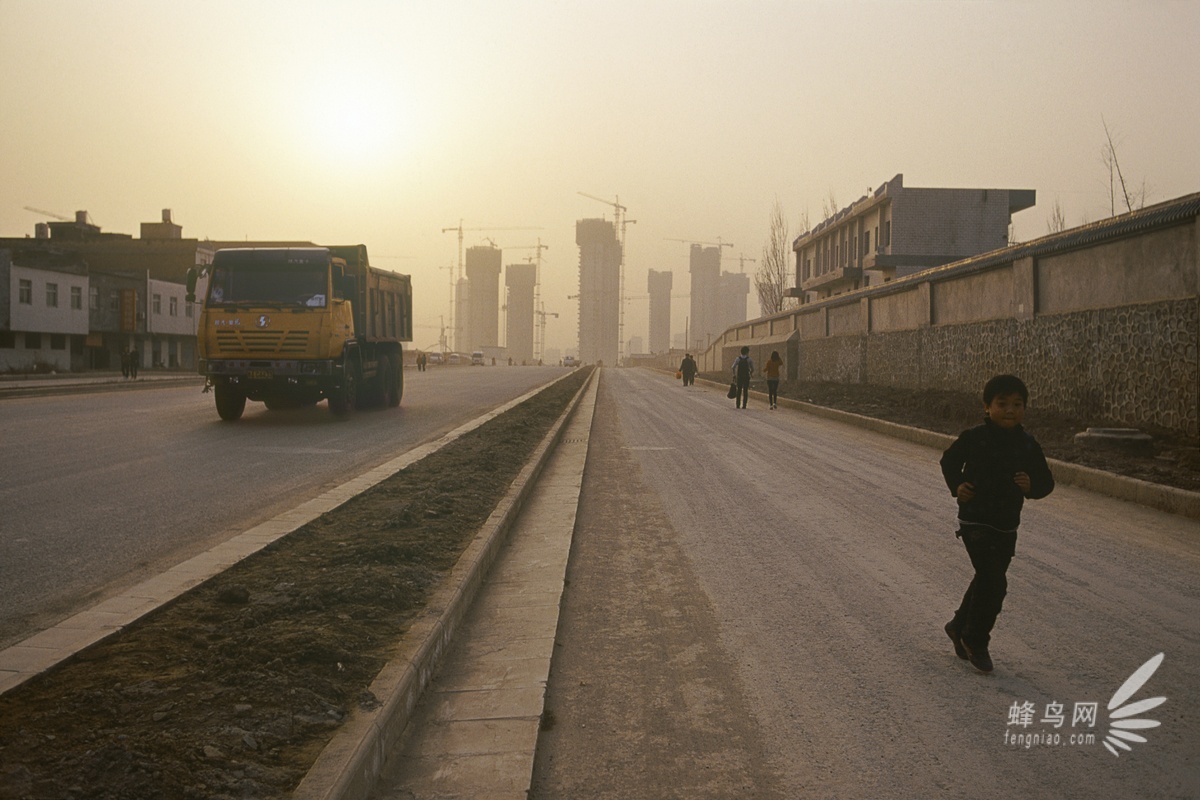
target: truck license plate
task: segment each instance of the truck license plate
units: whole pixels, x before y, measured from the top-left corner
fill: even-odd
[[[249,379],[270,379],[274,376],[271,370],[258,369],[256,370],[249,370],[248,375]]]

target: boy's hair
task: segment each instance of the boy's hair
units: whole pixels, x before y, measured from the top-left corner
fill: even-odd
[[[747,355],[749,352],[749,347],[747,346],[743,346],[740,351],[742,355]]]
[[[990,405],[993,399],[1000,395],[1019,394],[1023,402],[1028,403],[1028,389],[1022,380],[1014,375],[1002,374],[991,378],[986,384],[983,391],[983,401],[985,405]]]

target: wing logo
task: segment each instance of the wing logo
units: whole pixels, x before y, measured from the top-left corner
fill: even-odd
[[[1128,752],[1132,750],[1130,743],[1147,743],[1147,738],[1133,731],[1145,730],[1157,727],[1162,723],[1154,719],[1142,718],[1142,714],[1163,704],[1167,698],[1163,696],[1154,697],[1126,704],[1150,679],[1164,660],[1164,653],[1159,653],[1140,666],[1121,686],[1114,694],[1106,706],[1109,712],[1109,729],[1103,743],[1106,749],[1115,756],[1120,757],[1119,749]]]

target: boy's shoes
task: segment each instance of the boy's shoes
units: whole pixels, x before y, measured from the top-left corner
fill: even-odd
[[[968,660],[968,655],[967,651],[964,647],[958,630],[956,630],[952,621],[948,623],[944,626],[944,631],[953,643],[955,653],[957,657],[964,660]]]
[[[993,671],[994,666],[986,647],[973,647],[960,638],[960,641],[967,654],[968,660],[975,668],[984,673],[989,673]]]

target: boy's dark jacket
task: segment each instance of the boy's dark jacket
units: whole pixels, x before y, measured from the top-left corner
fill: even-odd
[[[958,518],[964,522],[983,524],[1001,530],[1017,530],[1025,497],[1014,481],[1015,473],[1024,472],[1030,477],[1030,499],[1040,499],[1050,494],[1054,487],[1054,481],[1041,448],[1035,439],[1020,426],[1006,430],[985,419],[983,424],[964,431],[942,456],[940,465],[947,485],[953,495],[962,482],[973,484],[975,494],[971,501],[959,504]]]

